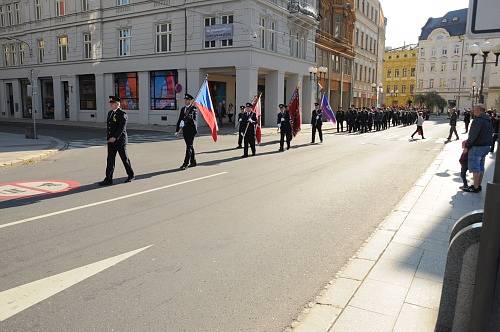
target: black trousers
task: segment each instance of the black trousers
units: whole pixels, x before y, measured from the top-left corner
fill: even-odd
[[[315,141],[316,131],[317,129],[319,136],[321,142],[323,142],[322,126],[314,126],[313,124],[312,129],[312,143],[316,142]]]
[[[344,128],[343,122],[344,124],[344,121],[342,120],[338,120],[337,123],[337,132],[339,132],[339,128],[342,133]]]
[[[285,138],[286,136],[287,149],[291,148],[290,147],[290,143],[292,139],[292,133],[291,129],[289,130],[281,130],[280,133],[280,150],[283,150],[284,148],[284,144]]]
[[[465,131],[466,129],[465,133],[468,133],[469,127],[470,122],[464,122],[465,124]]]
[[[459,137],[456,129],[456,126],[452,126],[454,125],[450,126],[450,130],[448,138],[448,140],[451,140],[452,135],[455,134],[455,135],[458,141]]]
[[[186,146],[185,156],[183,164],[183,166],[188,166],[188,164],[196,164],[195,154],[194,145],[193,147],[194,141],[194,139],[195,135],[189,134],[184,134],[183,136]]]
[[[418,134],[422,136],[422,138],[424,137],[423,128],[423,126],[417,126],[417,127],[416,131],[411,135],[412,139],[414,135],[418,133]]]
[[[490,152],[493,153],[495,148],[495,144],[497,143],[498,137],[498,135],[500,134],[496,133],[492,135],[492,140]]]
[[[128,156],[126,148],[126,144],[119,144],[119,145],[112,143],[108,143],[107,148],[107,159],[106,176],[106,180],[110,181],[113,179],[113,175],[115,167],[116,154],[118,153],[122,161],[126,171],[128,177],[134,177],[134,172],[132,168],[131,163]]]
[[[464,185],[466,188],[468,185],[467,177],[468,165],[466,164],[462,164],[461,169],[461,173],[460,175]]]
[[[256,151],[255,146],[255,135],[246,133],[248,134],[244,136],[244,156],[248,156],[248,150],[249,146],[250,146],[252,153],[252,155],[255,155]]]
[[[243,137],[244,132],[241,127],[240,129],[239,127],[238,138],[238,147],[242,147]]]

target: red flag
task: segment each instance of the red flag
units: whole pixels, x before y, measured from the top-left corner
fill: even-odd
[[[258,94],[260,95],[254,97],[253,106],[253,110],[256,114],[257,119],[256,136],[257,143],[260,144],[261,142],[262,135],[261,126],[261,118],[262,114],[261,105],[261,94]]]
[[[215,115],[214,109],[209,90],[208,86],[208,82],[209,81],[205,80],[199,91],[197,96],[195,100],[195,104],[202,114],[204,119],[211,130],[212,137],[215,143],[218,137],[218,127]]]
[[[297,87],[294,92],[291,99],[288,107],[292,123],[292,133],[294,137],[300,132],[301,128],[301,121],[302,123],[301,116],[299,100],[299,91],[298,87]]]

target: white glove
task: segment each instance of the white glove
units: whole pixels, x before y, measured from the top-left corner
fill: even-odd
[[[239,122],[243,121],[240,119],[242,118],[238,119],[238,123]]]
[[[283,118],[281,118],[281,122],[284,122],[286,120]]]
[[[319,120],[320,118],[320,116],[317,116],[316,119]]]
[[[282,127],[281,126],[281,124],[278,124],[278,128]]]
[[[179,125],[180,128],[183,128],[185,124],[183,120],[182,119]]]
[[[249,118],[248,121],[248,122],[253,123],[254,123],[253,119]]]

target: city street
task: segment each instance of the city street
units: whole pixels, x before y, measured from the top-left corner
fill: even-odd
[[[386,131],[360,135],[338,134],[331,129],[326,130],[324,144],[310,145],[310,130],[305,130],[295,139],[291,151],[278,153],[277,135],[264,137],[263,145],[257,148],[257,156],[241,160],[242,150],[235,150],[236,135],[224,135],[215,145],[208,136],[197,138],[195,145],[199,167],[178,172],[184,153],[184,142],[166,133],[133,132],[129,152],[138,180],[122,185],[126,175],[118,157],[114,186],[101,188],[95,184],[104,178],[106,151],[101,142],[102,130],[42,125],[40,133],[68,141],[68,149],[32,165],[0,168],[0,183],[25,182],[72,181],[74,188],[66,192],[0,201],[0,243],[0,331],[91,331],[281,331],[290,323],[358,249],[432,161],[442,148],[449,126],[444,120],[425,122],[426,140],[407,141],[415,126],[392,128]],[[0,131],[20,132],[23,128],[12,124],[1,124]]]

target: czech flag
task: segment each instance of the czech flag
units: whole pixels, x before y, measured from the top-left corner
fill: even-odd
[[[325,115],[329,122],[335,123],[337,122],[336,119],[335,115],[330,105],[327,96],[326,98],[326,94],[323,94],[321,102],[321,108],[324,115],[325,113]]]
[[[195,104],[200,111],[204,119],[211,130],[211,135],[215,143],[217,140],[218,134],[218,127],[215,114],[214,109],[209,90],[208,82],[209,81],[205,80],[201,87],[195,100]]]
[[[254,98],[253,103],[253,110],[256,114],[257,119],[256,136],[257,143],[260,144],[261,142],[262,137],[261,124],[262,111],[260,110],[262,109],[261,104],[261,94],[260,94]]]

